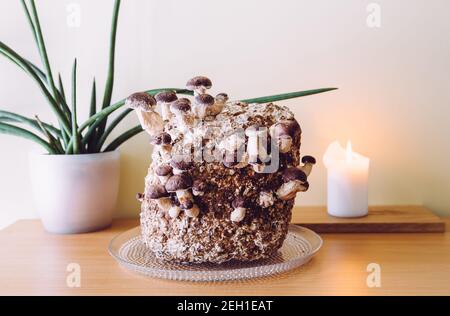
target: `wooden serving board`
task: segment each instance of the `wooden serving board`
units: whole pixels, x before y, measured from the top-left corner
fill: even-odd
[[[374,206],[369,208],[369,212],[368,216],[357,218],[340,218],[334,217],[328,214],[325,207],[294,207],[292,217],[291,223],[300,225],[311,229],[318,233],[436,233],[445,231],[445,222],[440,218],[427,209],[421,206]]]

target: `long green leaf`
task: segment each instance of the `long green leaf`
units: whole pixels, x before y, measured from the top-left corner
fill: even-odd
[[[50,154],[56,154],[56,152],[54,148],[48,143],[44,140],[42,139],[38,136],[24,129],[8,124],[4,123],[0,123],[0,133],[12,135],[24,138],[31,140],[45,148]]]
[[[22,5],[29,24],[32,31],[33,36],[37,45],[38,45],[38,40],[34,23],[31,16],[27,6],[25,0],[21,0]]]
[[[12,120],[14,122],[21,123],[29,126],[33,128],[37,131],[41,131],[40,127],[37,121],[18,114],[2,110],[0,110],[0,120],[3,120],[4,118]],[[47,123],[42,123],[45,127],[50,132],[52,133],[54,137],[60,137],[62,132],[58,129]]]
[[[40,127],[42,132],[46,137],[50,145],[55,149],[58,154],[64,154],[64,151],[58,139],[56,139],[44,125],[41,121],[37,115],[35,115],[35,118],[38,123],[39,127]]]
[[[142,127],[139,125],[128,130],[119,136],[112,142],[108,145],[104,151],[105,152],[112,151],[116,149],[122,144],[126,141],[143,131]]]
[[[57,117],[63,128],[66,132],[70,132],[70,129],[68,121],[65,115],[55,100],[39,77],[26,60],[25,60],[13,50],[4,43],[0,41],[0,53],[2,54],[15,63],[34,79],[34,80],[38,85],[41,91],[44,95]]]
[[[310,90],[295,92],[281,94],[254,98],[241,100],[242,102],[249,103],[266,103],[284,100],[312,95],[326,92],[338,89],[336,88],[321,88],[323,89],[318,89]]]
[[[72,120],[72,139],[71,139],[73,143],[73,154],[79,154],[80,152],[80,140],[78,132],[77,119],[77,108],[76,110],[77,102],[77,92],[76,88],[77,84],[77,79],[76,75],[77,71],[77,60],[76,58],[73,65],[72,74],[72,116],[71,114]]]
[[[32,26],[34,26],[34,30],[36,35],[38,47],[43,65],[45,69],[47,81],[54,98],[56,99],[57,97],[56,87],[53,80],[53,75],[51,69],[45,44],[43,37],[41,28],[39,18],[34,0],[30,0],[31,6],[32,22]]]
[[[36,34],[38,47],[41,58],[46,74],[47,83],[50,89],[50,91],[55,101],[57,101],[57,105],[60,111],[63,112],[67,120],[69,120],[70,114],[66,112],[64,113],[67,109],[63,105],[59,106],[58,101],[61,101],[58,96],[59,95],[54,82],[51,67],[49,61],[47,52],[41,29],[39,18],[34,0],[30,0],[31,8],[31,16],[34,28]],[[65,130],[70,127],[68,125],[64,128],[65,132],[70,133],[70,130]]]
[[[115,118],[109,125],[97,143],[96,151],[100,153],[101,149],[107,138],[114,129],[127,115],[133,111],[132,109],[125,109],[122,113]]]
[[[112,94],[114,83],[115,56],[115,51],[117,30],[118,18],[121,0],[116,0],[114,4],[112,22],[110,38],[109,58],[108,67],[107,79],[103,98],[102,109],[104,109],[109,106],[111,102]],[[107,117],[104,118],[98,129],[97,136],[102,135],[104,131],[105,127],[107,123]]]
[[[62,80],[61,74],[59,72],[58,74],[58,84],[59,88],[58,89],[60,93],[62,99],[66,100],[66,97],[64,87]]]
[[[89,117],[91,117],[95,115],[96,111],[96,98],[97,100],[96,91],[96,82],[95,78],[94,78],[92,86],[91,95],[90,108]],[[95,142],[96,138],[96,131],[94,131],[87,139],[87,151],[90,152],[94,152],[96,146]]]

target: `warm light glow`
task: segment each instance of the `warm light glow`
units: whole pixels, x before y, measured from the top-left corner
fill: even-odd
[[[351,142],[352,141],[348,140],[346,150],[346,160],[347,162],[351,162],[352,161],[352,157],[353,155]]]

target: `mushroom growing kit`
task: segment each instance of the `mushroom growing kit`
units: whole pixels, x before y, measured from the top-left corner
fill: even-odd
[[[280,248],[286,236],[296,194],[310,188],[307,178],[316,159],[310,156],[300,157],[301,129],[293,114],[287,107],[269,103],[264,104],[228,101],[228,95],[221,93],[214,97],[207,93],[213,84],[208,78],[200,76],[187,81],[187,89],[194,91],[193,101],[183,98],[178,99],[175,93],[163,92],[155,96],[138,97],[139,93],[131,96],[126,103],[132,109],[142,109],[152,116],[152,120],[141,120],[143,127],[150,135],[153,146],[152,161],[145,179],[145,193],[138,196],[141,203],[141,230],[143,242],[158,258],[166,261],[198,263],[206,262],[221,263],[230,260],[250,261],[270,256]],[[161,108],[161,116],[154,107],[157,101]]]

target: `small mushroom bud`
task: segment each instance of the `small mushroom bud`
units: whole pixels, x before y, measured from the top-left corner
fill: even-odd
[[[193,162],[187,159],[179,159],[181,160],[176,159],[172,159],[170,162],[171,167],[173,168],[173,172],[175,175],[180,174],[181,174],[190,170],[193,166]]]
[[[239,222],[243,220],[245,217],[247,208],[246,201],[243,197],[239,197],[232,201],[232,206],[234,210],[231,213],[230,217],[231,221],[235,222]]]
[[[137,115],[139,120],[142,127],[148,134],[153,135],[157,134],[159,132],[163,131],[164,123],[160,115],[156,112],[154,110],[156,104],[156,100],[150,95],[144,92],[139,92],[133,94],[126,99],[125,103],[128,108],[134,109]]]
[[[207,189],[207,183],[199,179],[198,179],[193,182],[192,191],[192,192],[194,196],[203,196],[205,192]]]
[[[185,133],[189,132],[189,128],[193,127],[194,122],[194,118],[191,112],[191,104],[189,100],[185,98],[181,98],[171,103],[170,108],[171,112],[175,114],[177,125],[181,132]]]
[[[283,200],[290,200],[295,198],[297,192],[302,192],[306,191],[309,187],[306,174],[301,170],[295,167],[291,167],[284,170],[282,176],[284,182],[276,192],[278,197]]]
[[[273,205],[274,203],[274,197],[272,192],[265,191],[261,191],[259,197],[259,205],[264,208],[267,208]]]
[[[302,158],[302,162],[304,165],[299,168],[308,176],[310,175],[313,165],[317,164],[316,163],[316,159],[314,157],[310,156],[305,156]]]
[[[150,199],[157,200],[158,206],[165,212],[167,212],[172,205],[172,201],[168,193],[164,187],[164,186],[156,184],[152,185],[147,186],[145,196]]]
[[[170,177],[165,186],[166,190],[171,193],[175,192],[180,203],[181,206],[187,202],[185,201],[192,201],[193,199],[191,192],[189,190],[192,186],[192,179],[185,173],[182,174],[174,175]]]
[[[139,202],[143,202],[144,198],[144,194],[140,193],[138,193],[136,194],[136,198]]]
[[[213,97],[211,95],[207,94],[199,94],[197,95],[196,95],[194,100],[195,102],[194,111],[195,115],[201,119],[203,119],[207,116],[211,114],[210,113],[215,101]]]
[[[164,91],[155,95],[155,98],[157,102],[161,107],[161,112],[163,121],[164,120],[170,120],[172,116],[173,116],[171,111],[170,110],[170,106],[173,102],[177,100],[178,98],[175,92],[173,91]]]
[[[276,123],[270,129],[270,133],[271,137],[275,139],[280,152],[285,153],[289,152],[292,146],[293,140],[296,135],[301,132],[300,128],[298,124],[295,120],[287,120]]]
[[[260,125],[255,125],[257,124],[251,126],[246,129],[245,133],[248,138],[247,147],[247,151],[249,155],[249,162],[256,162],[259,158],[259,160],[263,161],[267,160],[268,156],[267,137],[267,128],[258,126]]]
[[[162,164],[155,168],[155,172],[162,185],[165,185],[172,174],[172,168],[170,165],[166,164]]]
[[[193,78],[192,78],[187,82],[186,87],[189,90],[193,90],[195,94],[195,95],[202,94],[206,93],[206,90],[210,89],[212,87],[212,83],[210,79],[204,76],[197,76]]]
[[[187,217],[195,218],[199,216],[200,211],[199,207],[195,204],[193,204],[191,208],[189,208],[183,209],[183,210]]]
[[[181,211],[181,209],[179,206],[175,205],[174,205],[169,209],[168,213],[171,218],[177,218],[179,215]]]
[[[211,107],[210,111],[210,115],[215,116],[221,113],[223,109],[223,108],[228,100],[228,95],[225,93],[218,93],[215,98],[215,102],[213,106]]]
[[[167,158],[171,156],[170,155],[172,150],[171,140],[172,141],[171,135],[165,132],[162,132],[158,134],[151,137],[150,142],[152,145],[156,146],[158,150],[162,153],[162,156]]]
[[[274,138],[276,138],[281,135],[288,135],[292,137],[293,139],[301,135],[301,130],[300,126],[296,120],[292,119],[293,120],[283,120],[275,124],[270,127],[270,135]]]

